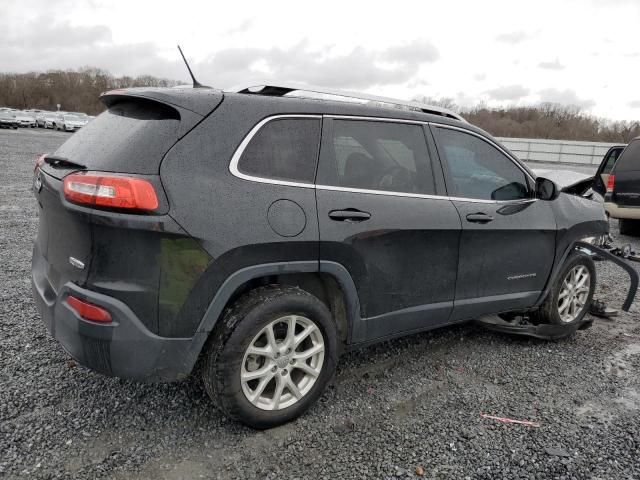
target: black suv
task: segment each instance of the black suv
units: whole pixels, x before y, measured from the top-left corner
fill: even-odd
[[[596,281],[592,259],[574,248],[575,241],[608,233],[602,202],[559,191],[556,184],[536,176],[493,138],[447,110],[374,97],[371,103],[333,95],[309,97],[291,87],[269,86],[231,92],[200,88],[114,90],[101,96],[107,110],[51,154],[38,158],[33,183],[41,217],[33,254],[32,278],[35,300],[49,330],[69,354],[84,365],[105,374],[140,380],[168,381],[186,378],[199,360],[207,391],[226,414],[260,429],[298,417],[319,397],[334,373],[339,354],[348,349],[489,314],[526,312],[533,321],[561,325],[580,323],[590,303]]]
[[[640,222],[640,137],[636,137],[621,152],[611,168],[607,179],[604,209],[610,217],[619,219],[619,229],[621,234],[637,233]]]

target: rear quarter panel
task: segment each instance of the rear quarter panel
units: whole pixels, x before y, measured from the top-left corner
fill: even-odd
[[[211,257],[211,261],[189,298],[189,313],[178,321],[191,323],[200,321],[219,287],[227,277],[244,267],[274,262],[305,261],[318,261],[318,240],[319,240],[315,193],[314,189],[270,184],[240,179],[230,173],[229,166],[233,153],[252,127],[264,117],[281,112],[270,109],[268,103],[261,108],[255,105],[250,109],[245,109],[226,98],[221,106],[171,149],[161,165],[160,173],[170,206],[170,214],[202,247]],[[277,201],[285,199],[296,203],[304,213],[303,227],[299,234],[292,236],[282,236],[273,229],[268,219],[269,208]]]

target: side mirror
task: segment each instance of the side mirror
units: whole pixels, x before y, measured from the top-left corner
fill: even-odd
[[[557,185],[552,181],[546,178],[541,177],[537,177],[535,184],[535,190],[536,198],[543,200],[550,201],[556,199],[559,195],[560,191]]]

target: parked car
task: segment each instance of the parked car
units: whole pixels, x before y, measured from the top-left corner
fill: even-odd
[[[58,114],[54,112],[46,112],[45,114],[44,112],[42,119],[44,124],[44,128],[47,129],[54,129],[54,125]]]
[[[294,88],[275,85],[229,92],[203,88],[148,88],[117,90],[101,95],[107,110],[51,154],[39,158],[33,177],[40,224],[33,252],[32,282],[35,301],[49,331],[79,363],[105,374],[137,380],[169,381],[187,378],[200,358],[205,389],[227,415],[259,429],[275,426],[299,416],[317,400],[333,376],[340,352],[403,335],[467,321],[486,314],[525,313],[535,322],[564,326],[580,325],[592,299],[596,280],[593,259],[575,248],[577,240],[597,241],[609,232],[601,202],[561,191],[552,181],[537,176],[491,136],[447,109],[363,95],[339,101],[287,96]]]
[[[26,112],[18,111],[17,110],[16,114],[16,119],[20,127],[35,128],[36,126],[36,122],[35,117],[31,114]]]
[[[87,123],[84,119],[80,117],[75,114],[67,113],[57,114],[54,118],[53,127],[55,130],[70,131],[76,131],[83,127]]]
[[[36,126],[40,128],[46,128],[46,117],[52,115],[52,112],[44,111],[40,111],[35,115],[36,121]]]
[[[608,216],[619,220],[619,230],[621,234],[629,234],[640,230],[640,137],[635,137],[619,155],[612,168],[607,179],[606,193],[604,206]]]
[[[18,129],[18,122],[14,114],[7,109],[5,110],[0,110],[0,128],[7,128]]]
[[[616,145],[609,148],[598,168],[594,177],[593,189],[604,197],[609,175],[617,159],[624,149],[626,145]]]

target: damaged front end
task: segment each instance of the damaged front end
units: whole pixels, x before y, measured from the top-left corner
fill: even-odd
[[[622,268],[629,275],[630,285],[621,310],[629,311],[636,294],[640,277],[636,269],[626,261],[605,248],[609,238],[608,221],[604,213],[602,196],[591,189],[593,177],[573,172],[546,172],[535,172],[542,174],[556,183],[561,193],[556,199],[550,202],[556,218],[557,228],[556,249],[553,269],[546,286],[532,310],[537,309],[544,301],[557,279],[559,273],[568,257],[576,250],[599,259],[612,262]],[[531,322],[526,311],[504,315],[495,315],[479,318],[476,322],[487,329],[512,334],[552,340],[568,337],[578,330],[589,328],[594,320],[584,317],[580,322],[563,325]]]
[[[574,324],[561,325],[545,324],[534,324],[529,322],[526,315],[516,316],[508,320],[497,315],[484,317],[475,321],[481,326],[494,331],[549,340],[555,340],[567,337],[579,330],[589,328],[593,322],[591,318],[584,317],[581,322]],[[596,255],[605,260],[613,262],[624,270],[629,276],[630,284],[627,294],[622,306],[622,310],[629,311],[636,294],[640,277],[635,268],[623,259],[598,246],[582,241],[577,241],[571,250],[579,250],[587,254]]]

